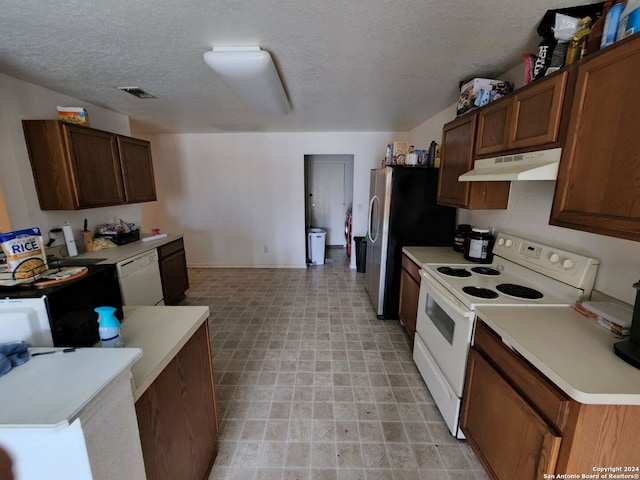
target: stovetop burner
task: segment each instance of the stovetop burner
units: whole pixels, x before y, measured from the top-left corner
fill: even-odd
[[[454,268],[444,266],[446,267],[440,267],[436,270],[444,275],[455,277],[470,277],[472,273],[463,268]]]
[[[490,267],[478,266],[479,267],[475,267],[471,268],[471,271],[475,273],[480,275],[493,276],[497,276],[501,274],[502,273],[498,270]]]
[[[540,292],[534,289],[525,286],[514,284],[501,284],[496,286],[496,289],[500,292],[511,297],[532,300],[542,299],[544,295]]]
[[[462,288],[463,292],[464,292],[471,296],[486,299],[494,299],[500,297],[497,293],[487,288],[482,288],[470,286],[466,286]]]

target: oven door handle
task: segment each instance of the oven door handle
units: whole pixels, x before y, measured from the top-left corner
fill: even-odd
[[[463,317],[470,317],[470,310],[460,302],[437,283],[422,269],[420,272],[422,278],[429,290],[430,295],[436,299],[436,303],[443,303],[451,308],[458,314]]]

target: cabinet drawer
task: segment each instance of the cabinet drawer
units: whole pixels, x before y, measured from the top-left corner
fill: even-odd
[[[406,254],[403,254],[402,259],[402,268],[407,271],[407,272],[416,282],[420,283],[420,267],[413,262]]]
[[[562,433],[566,424],[570,403],[569,399],[537,370],[503,344],[501,338],[480,320],[478,319],[474,336],[474,346],[485,355],[504,376],[534,405],[543,417]]]
[[[160,258],[164,258],[174,253],[179,251],[184,250],[184,244],[183,239],[179,239],[169,243],[158,247],[158,254]]]

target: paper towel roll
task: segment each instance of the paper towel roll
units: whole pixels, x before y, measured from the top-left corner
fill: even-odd
[[[67,248],[68,254],[71,257],[77,256],[78,253],[73,233],[72,229],[69,223],[66,221],[62,228],[63,234]]]

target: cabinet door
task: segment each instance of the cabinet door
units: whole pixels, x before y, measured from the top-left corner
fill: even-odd
[[[147,478],[159,480],[190,479],[205,479],[211,470],[217,451],[216,441],[217,423],[217,415],[207,323],[205,322],[178,353],[136,403],[136,411]]]
[[[558,140],[563,103],[568,74],[566,70],[551,77],[539,80],[520,92],[516,92],[513,97],[512,120],[508,126],[509,133],[508,148],[516,148],[535,147],[553,143]]]
[[[445,125],[443,131],[443,137],[442,156],[439,179],[437,200],[439,204],[460,208],[475,209],[506,209],[508,202],[510,182],[459,182],[457,177],[473,168],[473,154],[476,119],[476,114],[471,114],[455,120]]]
[[[410,271],[405,268],[406,265],[415,271],[419,271],[419,267],[415,264],[404,255],[402,256],[402,272],[400,276],[400,304],[398,314],[405,329],[411,338],[411,345],[413,345],[413,340],[416,334],[416,320],[418,316],[418,298],[420,295],[420,284],[415,280]]]
[[[34,180],[41,210],[73,210],[77,208],[73,178],[67,155],[62,127],[59,122],[50,120],[22,120],[23,128]]]
[[[67,151],[72,173],[76,208],[87,208],[118,204],[124,203],[124,192],[115,135],[95,129],[67,124],[63,124]]]
[[[150,143],[146,141],[129,137],[118,135],[117,138],[120,157],[125,195],[127,203],[136,203],[156,200],[156,194],[152,161]]]
[[[640,138],[638,134],[638,113],[640,109],[640,84],[637,80],[637,74],[640,69],[640,38],[634,36],[615,45],[579,65],[570,123],[560,164],[550,223],[555,225],[633,240],[640,241]]]
[[[183,240],[180,239],[158,247],[159,263],[164,299],[166,305],[176,305],[181,301],[189,287],[188,273]]]
[[[489,473],[491,477],[497,480],[538,480],[546,474],[553,474],[558,456],[561,440],[539,415],[489,363],[472,347],[469,354],[461,427],[469,443]]]
[[[444,125],[443,134],[442,155],[438,187],[438,195],[437,199],[439,204],[465,208],[468,204],[470,192],[470,182],[459,182],[457,177],[473,168],[473,138],[476,122],[476,115],[472,114]]]
[[[481,109],[478,113],[478,120],[475,155],[482,155],[502,152],[508,149],[508,136],[512,113],[512,97],[507,97]]]

